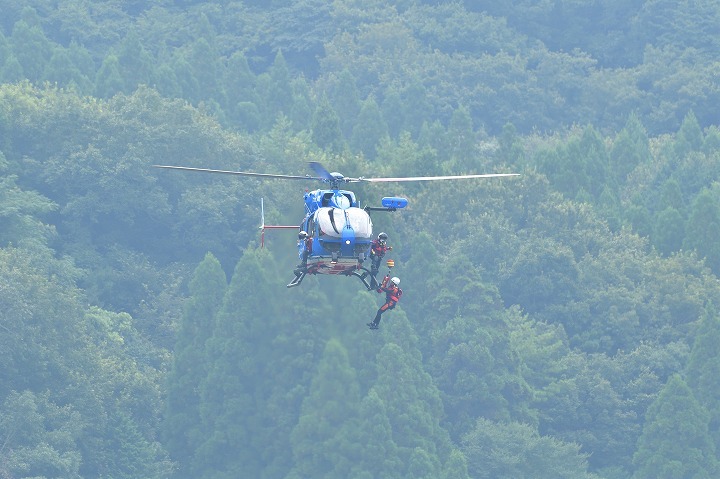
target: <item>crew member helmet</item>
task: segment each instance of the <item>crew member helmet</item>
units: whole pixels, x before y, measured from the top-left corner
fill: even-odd
[[[381,241],[386,241],[388,239],[388,235],[386,233],[382,232],[379,234],[378,235],[378,239]]]
[[[400,279],[398,277],[394,277],[390,280],[395,286],[399,286],[400,282]]]
[[[304,240],[308,237],[308,233],[304,231],[300,231],[298,235],[299,240]]]

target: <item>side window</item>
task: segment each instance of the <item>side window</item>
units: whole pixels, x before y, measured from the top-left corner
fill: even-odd
[[[307,228],[306,232],[307,232],[309,236],[313,237],[315,232],[315,225],[314,216],[308,220]]]

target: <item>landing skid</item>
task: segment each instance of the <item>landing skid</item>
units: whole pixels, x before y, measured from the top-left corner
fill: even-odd
[[[375,276],[372,272],[363,267],[361,267],[347,274],[350,276],[354,276],[360,279],[368,290],[373,290],[380,286],[379,285]],[[367,279],[369,275],[370,280],[368,283]],[[358,272],[362,270],[362,273]]]
[[[307,271],[302,271],[296,270],[296,275],[293,279],[288,285],[287,283],[287,288],[291,288],[297,286],[299,286],[302,281],[307,274]]]

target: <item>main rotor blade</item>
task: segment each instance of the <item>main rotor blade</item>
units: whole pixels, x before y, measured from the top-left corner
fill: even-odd
[[[408,177],[386,178],[366,178],[362,177],[355,179],[350,179],[350,181],[375,182],[399,182],[422,181],[447,180],[451,180],[475,178],[486,178],[503,177],[520,176],[520,174],[510,173],[499,173],[497,174],[486,174],[464,175],[440,176],[418,177]]]
[[[155,167],[160,168],[181,170],[190,171],[194,171],[214,173],[227,174],[256,177],[273,178],[285,179],[304,180],[317,180],[322,181],[324,178],[312,177],[308,175],[302,176],[259,173],[250,172],[232,171],[189,167],[165,165],[152,165]]]
[[[337,179],[331,175],[319,162],[312,161],[308,163],[312,170],[322,178],[328,181],[333,181]]]

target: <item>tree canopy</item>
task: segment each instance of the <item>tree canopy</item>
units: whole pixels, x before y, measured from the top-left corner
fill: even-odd
[[[718,388],[720,173],[717,2],[617,1],[527,2],[305,0],[141,2],[0,0],[0,361],[0,478],[238,478],[585,478],[716,477],[720,452]],[[364,207],[386,196],[407,196],[410,207],[394,214],[373,213],[374,230],[387,232],[405,295],[376,332],[364,328],[383,299],[352,278],[307,277],[300,288],[284,288],[297,260],[294,235],[268,231],[262,248],[257,233],[262,198],[267,224],[299,224],[304,185],[155,169],[157,164],[302,175],[309,160],[354,177],[517,172],[521,177],[414,184],[353,185]]]

